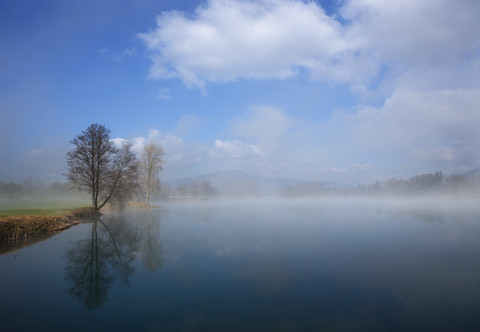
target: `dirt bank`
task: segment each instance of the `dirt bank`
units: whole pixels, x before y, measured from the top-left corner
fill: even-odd
[[[97,218],[102,214],[92,208],[81,208],[72,211],[63,216],[12,216],[0,218],[0,244],[2,243],[26,239],[30,237],[35,237],[41,235],[45,235],[49,234],[53,235],[83,221],[88,221]]]

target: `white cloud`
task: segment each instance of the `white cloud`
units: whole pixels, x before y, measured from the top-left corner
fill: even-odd
[[[232,120],[228,138],[220,137],[213,143],[191,144],[180,139],[197,123],[197,119],[186,116],[179,123],[174,137],[159,133],[155,139],[164,144],[174,166],[206,164],[210,171],[228,168],[284,177],[343,180],[355,183],[373,181],[372,177],[393,174],[411,175],[419,172],[441,170],[450,172],[477,167],[480,163],[480,38],[479,1],[427,0],[345,0],[335,17],[329,17],[316,2],[288,0],[210,0],[190,14],[179,12],[165,12],[157,17],[157,26],[147,33],[139,34],[150,52],[153,63],[150,72],[150,77],[163,79],[172,78],[180,79],[188,86],[204,89],[207,82],[229,82],[241,79],[283,79],[306,73],[311,79],[350,84],[350,93],[377,101],[386,100],[381,107],[359,106],[355,109],[339,110],[318,124],[290,116],[284,110],[271,106],[254,106],[244,116]]]
[[[231,138],[218,137],[214,142],[193,143],[184,141],[181,134],[171,135],[152,129],[146,137],[134,137],[135,149],[140,150],[146,142],[154,141],[164,147],[168,163],[164,173],[170,179],[213,171],[239,169],[254,174],[316,180],[330,180],[348,183],[370,183],[380,177],[387,178],[394,175],[410,176],[421,172],[441,170],[447,173],[476,168],[480,162],[480,89],[450,89],[419,91],[403,88],[394,91],[381,107],[360,107],[354,111],[338,111],[325,120],[315,123],[290,117],[284,110],[270,106],[258,106],[248,109],[243,117],[234,119],[231,123]],[[196,119],[187,116],[178,123],[189,127]]]
[[[129,140],[122,138],[117,138],[111,139],[111,140],[117,148],[120,148],[125,142],[130,141],[132,144],[133,142],[132,149],[138,156],[142,153],[145,143],[146,139],[142,137],[134,137],[130,140]]]
[[[292,120],[287,116],[283,110],[272,106],[257,106],[251,108],[247,113],[246,117],[241,119],[235,119],[232,123],[232,131],[239,136],[264,142],[272,143],[273,142],[278,141],[292,123]]]
[[[182,137],[186,137],[190,135],[192,133],[198,128],[202,121],[200,118],[194,115],[190,114],[186,114],[181,116],[176,125],[174,131],[175,135]]]
[[[114,138],[110,140],[116,147],[121,147],[123,143],[127,141],[126,139],[120,138]]]
[[[271,78],[282,79],[296,75],[300,69],[305,69],[316,78],[339,81],[357,80],[376,72],[377,68],[367,57],[360,57],[355,40],[350,40],[344,36],[344,28],[334,18],[327,16],[321,7],[314,2],[280,0],[276,1],[268,0],[251,1],[233,0],[212,0],[196,9],[192,16],[179,12],[165,12],[157,17],[157,27],[149,32],[139,34],[150,52],[153,63],[149,75],[154,78],[181,78],[186,85],[204,89],[206,81],[223,82],[234,81],[240,78],[262,79]]]
[[[359,110],[355,117],[355,121],[358,121],[358,135],[366,138],[372,143],[380,138],[385,138],[389,145],[396,146],[431,145],[439,142],[443,142],[452,146],[461,146],[478,145],[480,141],[480,133],[478,129],[480,125],[480,89],[449,89],[420,92],[407,89],[398,89],[385,103],[382,108],[375,108],[367,107]]]
[[[157,17],[157,25],[153,30],[138,35],[150,52],[153,63],[149,75],[154,78],[179,78],[188,86],[205,90],[205,82],[230,82],[241,78],[254,79],[284,79],[305,71],[314,79],[355,85],[354,91],[361,92],[358,88],[372,82],[381,67],[396,75],[419,70],[435,71],[438,65],[462,66],[459,62],[478,58],[480,47],[480,38],[479,1],[427,0],[393,0],[389,1],[369,0],[347,0],[339,8],[337,16],[327,16],[321,6],[312,1],[286,0],[258,0],[254,1],[234,0],[212,0],[198,7],[192,15],[175,11],[163,13]],[[336,18],[346,20],[342,25]]]
[[[171,160],[178,161],[182,161],[187,152],[189,148],[185,142],[180,138],[174,135],[164,134],[159,131],[154,129],[150,129],[149,134],[145,140],[147,142],[154,142],[158,144],[164,148],[166,155],[169,155]]]
[[[480,30],[480,21],[477,16],[480,11],[480,1],[460,0],[391,0],[387,1],[371,0],[347,0],[340,10],[341,15],[352,22],[348,29],[349,37],[357,42],[360,47],[378,55],[385,61],[395,61],[403,65],[408,64],[412,65],[429,64],[448,61],[475,54],[480,46],[480,37],[476,32]]]
[[[257,146],[243,143],[239,140],[229,141],[226,140],[224,141],[217,139],[213,145],[212,156],[224,156],[233,158],[238,159],[248,159],[254,157],[264,156],[265,152],[261,148]]]
[[[444,147],[433,147],[416,149],[412,150],[412,153],[415,158],[429,160],[434,160],[452,162],[457,159],[455,150],[451,148],[442,146]]]
[[[453,61],[439,65],[428,64],[424,66],[412,68],[407,70],[398,76],[395,83],[397,87],[403,87],[418,91],[431,90],[439,90],[451,88],[462,89],[480,88],[480,57],[469,59],[461,59],[457,61]]]
[[[181,138],[175,135],[163,133],[155,129],[150,129],[148,135],[144,136],[138,136],[134,137],[130,140],[133,142],[133,149],[137,154],[138,157],[142,152],[145,145],[151,142],[154,142],[163,147],[165,154],[164,158],[166,162],[163,173],[167,179],[190,176],[194,173],[193,169],[196,164],[208,161],[210,154],[210,148],[204,144],[200,143],[187,143]],[[127,139],[121,138],[116,138],[112,140],[115,144],[119,145]]]
[[[135,152],[139,155],[141,154],[143,150],[145,145],[151,142],[155,142],[164,148],[165,152],[174,151],[174,153],[185,148],[185,144],[182,139],[174,135],[164,134],[159,131],[155,129],[150,129],[149,134],[145,137],[138,136],[134,137],[130,140],[133,144],[132,149]],[[127,141],[127,139],[121,138],[115,138],[111,140],[117,147],[121,146],[123,142]]]
[[[322,147],[332,152],[334,148],[353,159],[362,157],[378,167],[385,167],[384,171],[403,171],[409,174],[440,169],[449,172],[456,172],[460,169],[473,169],[480,164],[480,101],[480,89],[450,89],[426,91],[415,91],[408,89],[397,89],[381,108],[363,107],[353,114],[344,113],[330,119],[321,125],[322,128],[334,127],[341,139],[335,139],[335,144],[330,147]]]

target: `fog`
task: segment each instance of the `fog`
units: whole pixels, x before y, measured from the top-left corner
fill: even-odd
[[[468,173],[445,176],[440,172],[419,174],[405,180],[393,178],[382,182],[378,181],[368,185],[359,185],[355,186],[334,182],[305,181],[250,175],[240,171],[210,173],[199,176],[169,181],[162,181],[158,192],[152,198],[160,202],[175,201],[189,201],[230,200],[254,198],[259,199],[272,199],[279,198],[283,200],[290,199],[297,201],[301,199],[309,200],[316,199],[320,202],[339,202],[343,199],[350,201],[357,198],[359,202],[375,201],[390,204],[395,201],[419,204],[415,202],[443,202],[447,201],[456,202],[463,200],[468,201],[478,199],[480,192],[480,168]],[[0,205],[4,208],[15,205],[40,205],[43,201],[46,205],[54,203],[78,203],[89,204],[89,194],[76,190],[70,183],[57,181],[49,184],[39,181],[35,181],[30,177],[19,183],[0,181]],[[131,201],[141,201],[145,199],[143,189],[139,187],[133,190]],[[438,207],[443,207],[443,203],[438,203]]]
[[[30,209],[40,209],[44,208],[49,209],[54,208],[88,206],[91,201],[88,194],[74,189],[72,185],[68,183],[55,182],[47,184],[41,181],[34,181],[31,176],[22,182],[18,183],[10,182],[8,183],[0,181],[0,209],[21,209],[25,208]]]
[[[173,209],[187,218],[196,221],[207,221],[212,214],[225,213],[231,208],[238,209],[242,207],[249,207],[239,217],[248,220],[250,214],[254,215],[262,210],[274,213],[280,208],[285,208],[299,215],[323,218],[324,210],[341,211],[345,214],[355,214],[354,211],[370,211],[379,216],[386,216],[399,220],[412,218],[426,222],[441,223],[448,221],[456,221],[461,222],[480,212],[480,206],[478,202],[478,196],[435,196],[391,197],[355,196],[344,196],[301,197],[297,198],[273,197],[239,197],[220,197],[214,200],[194,200],[190,199],[182,200],[156,201],[168,214],[168,209]],[[275,217],[269,221],[275,223]]]
[[[419,197],[478,197],[480,186],[480,168],[468,173],[445,176],[440,172],[419,174],[407,179],[394,178],[384,181],[379,181],[366,185],[351,185],[337,182],[305,181],[250,175],[240,171],[210,173],[199,176],[170,181],[166,181],[162,183],[161,197],[165,199],[212,199],[226,197],[281,197],[285,198],[332,197],[344,196],[349,197],[396,197],[400,198]]]
[[[431,303],[440,306],[467,308],[475,307],[478,302],[476,297],[480,290],[476,276],[480,275],[480,270],[473,252],[478,252],[478,242],[476,238],[479,228],[480,206],[477,199],[428,197],[414,198],[326,197],[322,198],[283,199],[263,198],[224,199],[213,201],[188,201],[164,203],[163,209],[153,213],[161,215],[163,223],[159,231],[178,235],[171,238],[163,237],[164,261],[181,261],[189,256],[200,257],[215,255],[219,261],[243,259],[240,265],[232,267],[234,276],[251,281],[259,292],[271,295],[280,293],[288,287],[295,274],[318,275],[334,279],[334,286],[346,291],[359,288],[368,292],[378,288],[391,292],[406,305],[424,307]],[[183,281],[187,283],[196,277],[182,274]],[[301,265],[308,260],[312,265]]]

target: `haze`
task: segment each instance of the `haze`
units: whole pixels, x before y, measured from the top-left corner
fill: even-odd
[[[480,2],[467,0],[385,1],[295,1],[291,0],[225,1],[21,1],[6,0],[0,3],[1,70],[0,75],[0,181],[20,183],[30,176],[46,183],[65,180],[65,153],[72,148],[68,142],[93,122],[105,124],[117,140],[133,139],[138,153],[148,141],[158,142],[165,150],[167,163],[161,178],[165,181],[221,171],[239,170],[251,175],[311,181],[332,181],[351,185],[368,184],[393,178],[408,179],[417,174],[441,171],[444,175],[463,174],[480,166],[480,20]]]

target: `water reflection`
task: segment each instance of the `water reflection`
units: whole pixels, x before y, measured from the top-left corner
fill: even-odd
[[[137,223],[132,223],[123,216],[119,216],[105,220],[99,219],[92,224],[89,238],[76,241],[75,245],[66,251],[66,257],[65,278],[71,285],[69,292],[81,302],[88,309],[100,308],[108,300],[108,292],[117,281],[126,286],[130,285],[130,278],[135,271],[134,263],[136,259],[136,253],[139,253],[140,259],[145,270],[152,273],[163,265],[162,247],[159,237],[159,223],[157,218],[151,216],[149,211],[146,211],[144,220],[142,217],[140,228]]]
[[[150,273],[154,272],[162,266],[164,262],[163,255],[163,249],[159,234],[160,226],[160,214],[152,215],[150,210],[145,210],[145,220],[140,239],[140,258],[143,268]]]
[[[467,202],[460,202],[453,200],[451,201],[447,200],[438,202],[425,199],[422,199],[415,201],[403,201],[387,200],[378,202],[379,206],[376,209],[378,215],[381,216],[383,215],[394,218],[398,220],[418,220],[432,224],[442,225],[448,222],[465,223],[475,221],[478,214],[478,210],[476,205],[472,205]]]
[[[65,317],[73,317],[78,330],[87,330],[86,324],[106,324],[97,329],[183,330],[343,330],[478,330],[479,321],[480,275],[479,208],[451,208],[445,203],[437,208],[424,202],[407,203],[395,202],[351,202],[307,201],[249,202],[197,202],[165,205],[163,209],[128,211],[118,215],[105,216],[91,225],[81,225],[61,234],[75,240],[67,250],[61,237],[53,238],[59,246],[41,254],[51,263],[50,252],[66,252],[66,269],[63,258],[59,261],[59,270],[47,269],[43,263],[36,273],[52,273],[51,281],[61,296],[51,296],[52,302],[59,303],[57,310]],[[32,301],[28,296],[44,289],[49,295],[53,291],[45,286],[44,278],[32,279],[28,293],[23,284],[17,288],[6,287],[8,292],[2,312],[7,316],[27,303],[33,308],[48,307],[41,296]],[[37,246],[27,268],[34,267],[43,246]],[[57,301],[63,296],[68,298],[67,288],[74,297],[76,306],[69,306],[69,301]],[[79,324],[86,315],[79,303],[90,309],[103,308],[87,314],[91,319]],[[21,270],[16,275],[9,267],[10,280],[18,280],[19,276],[30,275]],[[69,284],[55,282],[59,272]],[[20,291],[27,295],[19,298]],[[129,319],[131,325],[121,319]]]

